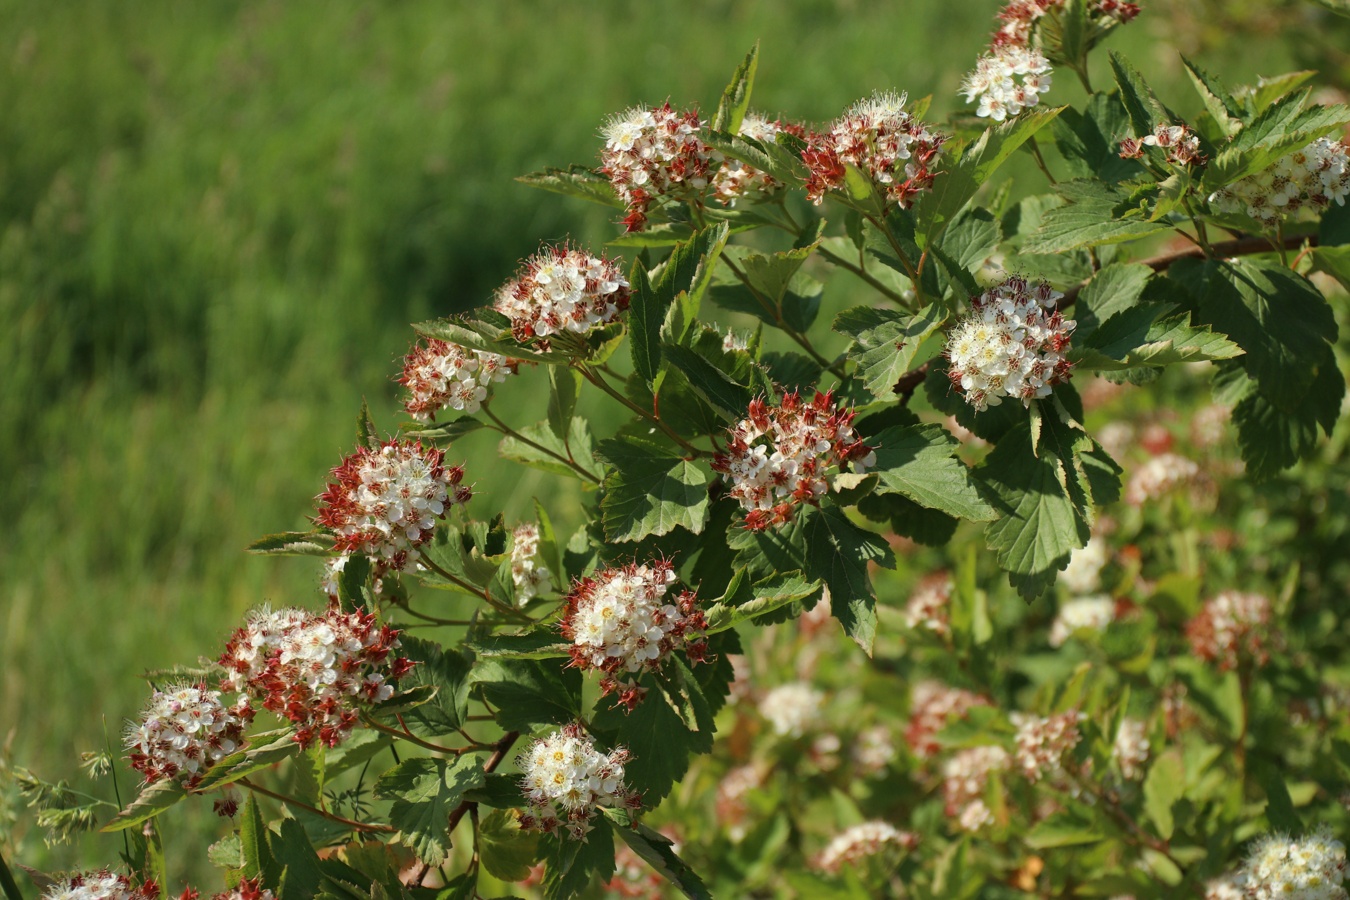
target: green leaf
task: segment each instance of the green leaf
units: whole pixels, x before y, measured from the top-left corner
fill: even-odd
[[[1302,70],[1271,77],[1261,77],[1257,85],[1240,88],[1238,94],[1248,107],[1253,116],[1266,110],[1269,106],[1305,84],[1318,74],[1315,70]]]
[[[1084,513],[1085,494],[1074,473],[1052,449],[1042,446],[1039,458],[1032,447],[1029,428],[1023,427],[1007,433],[998,443],[978,471],[983,480],[1000,496],[1007,514],[986,526],[985,535],[989,547],[996,551],[1000,565],[1007,571],[1013,584],[1024,597],[1033,599],[1053,587],[1057,571],[1065,567],[1072,551],[1084,546],[1091,532]]]
[[[527,878],[538,857],[539,832],[522,830],[517,817],[502,809],[495,809],[481,820],[478,831],[478,844],[481,863],[486,871],[494,877],[506,882],[518,882]]]
[[[979,189],[1018,148],[1054,119],[1065,107],[1026,111],[1013,119],[987,129],[950,170],[936,179],[932,190],[923,195],[915,209],[916,232],[915,241],[921,248],[933,242],[974,196]]]
[[[708,507],[707,476],[698,466],[676,454],[668,444],[628,437],[607,440],[600,443],[597,454],[613,467],[604,482],[604,493],[600,504],[606,539],[612,541],[637,541],[649,535],[663,536],[680,526],[695,534],[701,533],[707,518]]]
[[[879,494],[875,493],[861,499],[857,505],[858,512],[873,521],[888,522],[895,533],[926,546],[942,546],[951,540],[959,521],[945,513],[922,506],[902,494]]]
[[[743,119],[748,109],[758,60],[759,42],[757,41],[737,68],[722,96],[712,122],[712,127],[715,131],[735,133],[739,131]]]
[[[569,645],[553,625],[543,625],[518,634],[492,634],[465,643],[465,648],[481,659],[545,659],[567,657]]]
[[[256,794],[250,792],[240,818],[239,831],[243,860],[241,873],[244,878],[260,880],[264,887],[277,887],[282,872],[269,847],[268,832],[258,807]]]
[[[933,246],[934,251],[940,251],[961,275],[972,276],[967,285],[974,284],[973,278],[996,250],[1003,236],[999,221],[990,210],[979,207],[967,207],[952,222]]]
[[[250,553],[261,555],[312,556],[326,557],[334,555],[334,539],[332,535],[318,530],[307,532],[285,532],[267,535],[252,542],[247,548]]]
[[[1103,841],[1106,837],[1089,823],[1067,812],[1058,812],[1037,824],[1028,832],[1025,838],[1026,844],[1033,849],[1047,849],[1060,847],[1077,846]]]
[[[406,718],[416,733],[433,736],[448,734],[460,728],[466,722],[470,671],[473,659],[454,648],[443,648],[436,643],[405,635],[400,638],[402,645],[399,653],[418,664],[399,681],[402,688],[409,689],[421,686],[434,688],[436,692],[430,701],[409,711]]]
[[[423,337],[445,341],[467,348],[542,363],[566,363],[572,358],[567,352],[560,350],[543,350],[516,342],[512,335],[511,322],[507,317],[491,308],[481,308],[450,318],[435,320],[413,324],[414,330]]]
[[[1329,436],[1340,417],[1341,404],[1346,392],[1346,380],[1331,358],[1319,364],[1312,384],[1303,398],[1292,410],[1279,407],[1248,383],[1249,388],[1234,408],[1233,420],[1238,432],[1240,451],[1248,472],[1257,478],[1267,478],[1311,455],[1319,444],[1319,428]]]
[[[503,457],[554,474],[577,478],[581,477],[577,471],[557,457],[572,459],[598,483],[601,479],[594,471],[594,453],[591,433],[587,419],[575,416],[571,421],[568,441],[560,440],[546,421],[519,430],[520,438],[508,435],[499,443],[499,451]]]
[[[601,816],[592,820],[592,829],[583,841],[572,840],[563,834],[557,834],[549,842],[544,880],[544,895],[547,900],[569,900],[578,896],[594,879],[607,880],[613,875],[615,867],[613,834],[607,819]]]
[[[162,780],[144,788],[131,803],[99,830],[103,832],[114,832],[124,830],[141,824],[155,817],[184,798],[186,793],[181,784],[172,780]]]
[[[1241,355],[1244,351],[1224,335],[1214,333],[1206,326],[1194,327],[1189,324],[1189,313],[1153,321],[1167,314],[1171,307],[1167,304],[1149,304],[1130,308],[1108,319],[1083,344],[1068,355],[1078,368],[1101,371],[1122,371],[1144,366],[1158,367],[1184,362],[1228,359]]]
[[[423,862],[432,866],[440,866],[446,861],[450,842],[447,826],[450,813],[461,802],[464,792],[482,786],[485,782],[481,761],[473,755],[464,755],[452,761],[430,758],[415,758],[406,760],[380,776],[375,786],[375,796],[393,801],[388,814],[389,823],[399,830],[394,838],[412,849]]]
[[[997,513],[981,496],[966,466],[954,454],[959,444],[942,426],[930,424],[889,428],[874,438],[877,459],[874,470],[880,479],[879,491],[902,494],[925,507],[939,510],[951,516],[976,521],[987,521],[997,518]]]
[[[493,773],[488,773],[485,777],[485,785],[465,792],[464,799],[490,808],[510,810],[520,807],[523,802],[519,776]]]
[[[650,385],[654,383],[661,364],[661,330],[670,306],[681,292],[688,292],[695,301],[706,292],[718,259],[726,243],[729,232],[727,223],[721,222],[701,230],[688,241],[677,246],[659,270],[645,271],[640,263],[635,264],[632,276],[632,298],[628,318],[631,348],[635,371]]]
[[[1240,131],[1214,158],[1207,167],[1202,182],[1206,191],[1211,191],[1267,169],[1281,158],[1303,147],[1320,137],[1339,132],[1350,119],[1350,108],[1343,106],[1318,106],[1302,109],[1307,97],[1305,92],[1278,101]]]
[[[870,307],[855,307],[838,314],[833,325],[834,330],[852,337],[855,345],[849,349],[849,356],[857,363],[859,375],[868,391],[880,400],[892,397],[896,383],[900,377],[938,353],[942,345],[942,336],[939,330],[945,318],[935,303],[913,315]]]
[[[1060,183],[1056,188],[1068,202],[1064,205],[1047,210],[1042,217],[1040,228],[1023,243],[1020,251],[1030,254],[1051,254],[1137,239],[1171,229],[1168,223],[1116,218],[1116,210],[1129,202],[1126,196],[1099,182],[1078,180]]]
[[[1076,326],[1073,338],[1075,343],[1086,343],[1098,327],[1105,321],[1136,306],[1154,272],[1149,266],[1136,263],[1111,263],[1094,274],[1091,279],[1082,289],[1074,305],[1074,316]]]
[[[1275,262],[1246,259],[1232,261],[1180,262],[1172,270],[1184,283],[1199,287],[1198,321],[1224,332],[1246,352],[1243,367],[1257,382],[1263,394],[1274,404],[1289,412],[1302,400],[1330,353],[1328,345],[1336,340],[1337,326],[1330,307],[1320,292],[1301,276]]]
[[[1333,276],[1346,290],[1350,290],[1350,246],[1321,246],[1312,251],[1314,269]]]
[[[550,394],[547,415],[547,420],[555,437],[563,441],[568,441],[572,421],[581,387],[582,376],[576,369],[569,367],[553,366],[548,368],[550,385]]]
[[[700,878],[674,851],[674,844],[665,836],[638,822],[630,828],[620,826],[616,829],[627,845],[640,857],[691,900],[712,900],[712,896]]]
[[[1207,110],[1226,135],[1233,135],[1241,125],[1242,115],[1237,103],[1218,79],[1212,76],[1183,55],[1182,60],[1193,83]]]
[[[452,442],[468,434],[486,427],[484,423],[470,416],[463,416],[449,422],[439,424],[416,422],[406,424],[400,430],[405,437],[438,442]]]
[[[772,576],[751,584],[742,569],[724,596],[707,610],[708,627],[706,633],[715,634],[735,627],[743,622],[801,600],[816,596],[822,587],[819,582],[806,579],[799,573],[795,572]]]
[[[1303,824],[1294,807],[1282,773],[1277,767],[1268,764],[1254,765],[1256,779],[1266,794],[1267,802],[1265,813],[1271,829],[1293,835],[1301,834],[1304,830]]]
[[[894,568],[894,555],[884,540],[878,535],[860,528],[848,519],[841,510],[831,505],[806,512],[803,524],[803,535],[806,541],[806,574],[825,583],[830,592],[831,610],[846,632],[866,653],[871,654],[876,631],[875,594],[867,572],[869,561],[887,568]]]
[[[1139,72],[1121,54],[1111,51],[1109,55],[1114,77],[1119,89],[1120,97],[1128,114],[1136,138],[1141,138],[1154,132],[1157,125],[1172,124],[1176,117],[1160,103]]]
[[[549,168],[542,171],[516,177],[516,181],[548,191],[582,199],[621,210],[625,206],[607,179],[584,167],[574,165],[567,169]]]
[[[748,388],[737,382],[702,355],[694,350],[671,344],[665,344],[664,351],[671,365],[683,375],[696,395],[728,422],[734,422],[743,417],[751,399],[751,393]]]
[[[581,716],[581,695],[582,681],[580,671],[559,661],[523,659],[483,659],[476,664],[471,673],[471,683],[487,701],[497,708],[496,721],[506,730],[529,732],[537,725],[561,725],[574,721]]]
[[[775,306],[781,308],[781,303],[799,269],[820,244],[818,239],[808,245],[770,254],[748,252],[741,256],[739,264],[749,285]]]
[[[324,878],[319,858],[303,826],[296,819],[281,819],[277,831],[267,831],[268,848],[281,872],[277,894],[279,900],[309,900],[318,894]]]
[[[1186,789],[1185,767],[1179,750],[1168,750],[1158,755],[1152,763],[1143,783],[1144,810],[1153,823],[1159,836],[1164,840],[1170,840],[1174,831],[1173,807],[1184,797]]]
[[[367,402],[364,397],[357,418],[357,440],[358,444],[368,449],[377,449],[380,444],[380,438],[372,420]]]
[[[1119,139],[1130,131],[1130,118],[1118,94],[1096,93],[1088,102],[1083,113],[1067,108],[1051,125],[1056,146],[1068,167],[1072,178],[1098,178],[1112,185],[1143,173],[1143,166],[1136,160],[1119,157]]]

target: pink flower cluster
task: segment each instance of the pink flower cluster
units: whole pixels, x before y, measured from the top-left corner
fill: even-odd
[[[622,676],[657,670],[675,649],[682,648],[693,662],[703,660],[708,646],[702,635],[708,624],[693,592],[685,591],[672,598],[666,596],[676,577],[671,562],[662,559],[646,564],[631,563],[621,568],[608,568],[576,582],[566,599],[561,624],[562,635],[571,641],[572,664],[583,669],[599,669],[604,675],[600,683],[604,696],[618,691],[620,701],[631,711],[646,693],[635,681]]]
[[[993,48],[1011,46],[1026,47],[1031,41],[1033,28],[1037,20],[1049,13],[1056,12],[1067,4],[1067,0],[1011,0],[998,14],[998,19],[1004,23],[995,34],[991,44]],[[1088,19],[1097,23],[1112,21],[1119,23],[1129,22],[1140,13],[1139,4],[1117,0],[1091,0],[1087,5]]]
[[[437,413],[446,408],[469,414],[476,413],[487,398],[490,384],[503,382],[507,376],[516,373],[520,362],[498,354],[469,349],[444,341],[432,339],[413,347],[405,357],[403,371],[398,381],[408,389],[409,395],[403,405],[412,418],[422,421],[434,420]]]
[[[602,129],[605,145],[602,151],[600,172],[606,175],[627,208],[624,223],[627,231],[641,231],[646,222],[648,209],[658,196],[683,192],[701,192],[707,187],[721,157],[699,137],[703,124],[695,110],[677,111],[667,102],[657,108],[634,107],[612,118]]]
[[[1208,157],[1200,152],[1199,138],[1185,125],[1159,125],[1153,134],[1146,135],[1141,139],[1126,138],[1121,141],[1119,155],[1123,158],[1141,158],[1145,155],[1144,147],[1153,146],[1166,150],[1167,162],[1178,166],[1203,165],[1208,161]]]
[[[973,832],[994,821],[993,815],[984,800],[990,774],[1008,771],[1011,767],[1011,757],[1004,748],[994,745],[984,745],[961,750],[943,764],[943,789],[946,815],[956,818],[961,829]]]
[[[912,690],[910,717],[905,732],[905,740],[916,756],[922,759],[930,757],[942,748],[935,738],[950,721],[964,718],[973,707],[992,705],[987,698],[969,691],[951,687],[935,680],[925,680],[915,685]]]
[[[580,249],[562,245],[555,247],[546,247],[523,263],[516,277],[498,290],[493,307],[511,320],[513,336],[519,341],[526,342],[568,332],[583,335],[615,320],[630,304],[630,286],[617,263],[602,256],[594,256]]]
[[[844,867],[856,865],[867,858],[892,848],[900,850],[914,850],[920,842],[919,836],[910,832],[901,831],[884,821],[875,820],[859,823],[837,834],[815,860],[815,867],[832,874],[839,873]]]
[[[801,157],[810,172],[806,187],[809,200],[819,204],[827,192],[844,189],[847,165],[853,165],[866,174],[890,202],[908,209],[918,194],[931,188],[936,172],[933,167],[947,136],[928,127],[903,109],[906,98],[904,94],[878,93],[854,104],[822,134],[811,134]]]
[[[320,614],[296,608],[274,611],[264,609],[254,613],[230,639],[219,662],[227,671],[223,687],[242,693],[296,725],[295,741],[308,748],[317,740],[332,748],[346,738],[359,719],[358,706],[387,700],[394,692],[389,680],[404,676],[415,664],[405,658],[392,658],[392,651],[399,646],[397,630],[378,625],[373,614],[344,611],[335,603]]]
[[[751,401],[746,418],[730,429],[725,450],[713,456],[712,469],[726,475],[732,487],[728,495],[738,500],[746,513],[744,524],[749,530],[761,530],[790,520],[797,506],[803,503],[816,504],[819,498],[830,490],[832,473],[849,462],[858,473],[875,464],[875,454],[858,436],[851,425],[855,415],[851,408],[838,408],[831,393],[817,393],[810,402],[804,402],[796,391],[784,395],[777,406],[770,407],[762,397]]]
[[[364,553],[375,560],[377,571],[402,570],[418,558],[420,547],[431,539],[433,527],[449,506],[468,502],[472,493],[469,487],[462,484],[463,468],[444,464],[445,451],[416,442],[387,441],[377,448],[360,447],[331,472],[334,480],[320,496],[316,522],[336,535],[336,548],[341,554]]]
[[[944,638],[950,635],[950,612],[949,608],[953,584],[951,577],[945,572],[938,572],[922,579],[908,600],[904,614],[907,626],[912,629],[926,629]]]
[[[1053,780],[1066,772],[1066,758],[1082,739],[1078,724],[1085,718],[1078,710],[1071,710],[1064,713],[1047,717],[1018,713],[1012,714],[1012,722],[1017,728],[1015,761],[1022,774],[1033,783],[1045,778]]]
[[[161,894],[158,885],[151,880],[136,886],[128,876],[104,870],[76,874],[48,886],[41,895],[41,900],[154,900]]]
[[[1215,663],[1222,671],[1234,669],[1244,660],[1263,666],[1269,658],[1273,612],[1269,598],[1259,594],[1224,591],[1206,602],[1200,612],[1186,624],[1186,633],[1194,653],[1204,660]]]
[[[142,773],[147,785],[164,779],[180,779],[189,789],[198,784],[210,766],[241,747],[244,742],[244,729],[253,716],[253,711],[245,698],[231,707],[221,703],[219,691],[209,691],[204,683],[190,686],[182,685],[155,692],[138,720],[127,729],[125,742],[131,767]]]
[[[740,160],[726,159],[714,175],[712,183],[717,199],[727,206],[735,206],[737,200],[747,197],[767,194],[782,187],[781,183],[768,174]],[[799,125],[779,120],[771,120],[750,112],[744,117],[737,134],[743,137],[748,137],[767,145],[775,145],[777,135],[784,132],[805,138],[807,132]]]

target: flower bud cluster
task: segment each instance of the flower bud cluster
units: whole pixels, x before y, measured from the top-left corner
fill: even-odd
[[[465,348],[445,341],[432,339],[414,346],[405,357],[402,375],[397,380],[410,391],[403,405],[412,418],[422,421],[434,421],[436,414],[445,409],[471,414],[476,413],[487,398],[490,384],[502,382],[517,371],[519,362],[498,354]]]
[[[1282,158],[1264,171],[1248,176],[1211,194],[1208,201],[1220,212],[1246,215],[1269,227],[1303,209],[1325,210],[1332,201],[1343,206],[1350,191],[1350,150],[1344,142],[1322,137],[1296,152]]]
[[[117,874],[105,869],[91,872],[79,873],[48,886],[41,895],[42,900],[154,900],[161,892],[153,881],[137,886],[128,876]]]
[[[242,879],[238,885],[229,890],[218,893],[212,896],[211,900],[275,900],[275,894],[269,889],[262,888],[259,879]],[[179,900],[186,900],[180,896]]]
[[[517,604],[523,605],[536,596],[541,588],[548,585],[551,575],[550,570],[539,562],[538,556],[540,535],[538,526],[532,523],[522,523],[514,529],[512,538],[511,555],[512,580],[515,588]]]
[[[932,168],[947,137],[903,110],[906,95],[879,92],[854,104],[822,134],[811,134],[802,157],[810,173],[806,186],[808,198],[819,205],[827,191],[844,189],[846,165],[853,165],[865,173],[890,202],[908,209],[918,194],[931,188],[936,173]]]
[[[978,100],[977,115],[1001,122],[1038,103],[1041,95],[1049,91],[1052,85],[1052,67],[1039,50],[1031,47],[1008,44],[997,46],[977,59],[975,68],[965,76],[960,89],[969,104]]]
[[[1149,146],[1165,149],[1167,162],[1178,166],[1203,165],[1208,161],[1208,157],[1200,152],[1199,138],[1185,125],[1159,125],[1153,134],[1146,135],[1141,139],[1126,138],[1121,141],[1119,155],[1123,158],[1142,158],[1145,154],[1144,147]]]
[[[320,614],[295,608],[272,611],[266,608],[254,613],[230,639],[219,662],[227,671],[223,687],[244,693],[297,726],[294,740],[307,748],[317,740],[331,748],[346,738],[358,720],[358,704],[384,701],[394,693],[388,679],[396,679],[411,669],[414,663],[405,658],[391,658],[393,650],[399,646],[398,631],[376,624],[375,615],[358,611],[346,613],[335,603]]]
[[[1269,659],[1271,636],[1272,607],[1269,599],[1261,594],[1224,591],[1206,602],[1200,612],[1186,624],[1186,632],[1194,653],[1204,660],[1215,663],[1221,671],[1235,669],[1243,659],[1263,666]]]
[[[1150,749],[1145,723],[1138,719],[1126,717],[1120,723],[1112,748],[1112,758],[1117,762],[1124,778],[1128,780],[1137,780],[1143,777],[1144,773],[1143,767],[1149,757]]]
[[[531,810],[520,818],[521,827],[551,833],[562,825],[573,840],[583,840],[590,829],[589,822],[601,806],[639,808],[641,799],[624,784],[624,766],[630,757],[623,746],[607,753],[598,750],[593,740],[579,725],[573,724],[536,741],[516,760],[523,773],[521,785]]]
[[[143,774],[147,784],[166,779],[180,779],[188,787],[194,787],[212,764],[237,750],[244,743],[244,728],[254,715],[252,709],[244,699],[231,708],[220,701],[221,692],[207,690],[205,684],[173,686],[163,691],[156,690],[137,721],[127,729],[124,740],[131,766]]]
[[[1010,755],[1001,747],[994,745],[974,747],[962,750],[945,762],[943,768],[943,792],[946,815],[956,818],[961,829],[974,832],[993,821],[993,815],[983,799],[991,773],[1008,771],[1013,763]]]
[[[1193,461],[1174,453],[1165,452],[1154,456],[1133,472],[1124,492],[1125,501],[1137,507],[1150,500],[1157,500],[1178,488],[1198,481],[1201,474],[1199,466]]]
[[[1107,541],[1101,535],[1095,535],[1090,538],[1085,546],[1072,552],[1067,567],[1058,575],[1058,581],[1073,594],[1086,594],[1099,590],[1101,586],[1101,571],[1110,560],[1111,552]]]
[[[1107,595],[1097,595],[1071,599],[1061,606],[1051,626],[1049,637],[1050,646],[1058,648],[1063,645],[1067,639],[1080,630],[1103,631],[1116,618],[1116,601]]]
[[[816,859],[816,868],[835,875],[846,867],[852,866],[867,858],[891,848],[911,850],[918,846],[919,837],[913,833],[901,831],[884,821],[874,820],[854,825],[835,836]]]
[[[1065,758],[1078,744],[1081,738],[1079,724],[1086,717],[1075,709],[1061,714],[1045,717],[1013,712],[1011,719],[1017,728],[1015,761],[1022,774],[1033,783],[1045,778],[1052,779],[1065,773]]]
[[[943,637],[950,636],[950,615],[949,606],[953,585],[951,578],[947,573],[941,572],[924,578],[919,584],[908,600],[904,614],[907,626],[911,629],[925,629]]]
[[[1280,834],[1266,835],[1256,842],[1240,875],[1245,897],[1254,900],[1344,900],[1349,896],[1343,885],[1346,875],[1347,863],[1345,846],[1333,837],[1329,829],[1324,826],[1313,833],[1299,839]]]
[[[760,701],[759,712],[771,725],[776,735],[796,739],[818,726],[825,697],[822,693],[804,682],[795,682],[774,687]]]
[[[831,487],[831,479],[836,469],[849,462],[857,473],[875,464],[875,453],[861,441],[852,426],[854,411],[836,406],[832,393],[818,393],[807,403],[795,392],[784,395],[777,407],[770,407],[762,397],[751,401],[746,418],[729,430],[725,451],[714,455],[711,465],[714,470],[726,474],[732,486],[728,493],[747,511],[744,527],[756,531],[791,520],[795,507],[805,502],[814,505]]]
[[[905,732],[905,739],[914,754],[921,759],[931,757],[941,749],[935,737],[950,721],[964,718],[973,707],[992,705],[987,698],[969,691],[952,687],[934,680],[925,680],[917,683],[912,689],[910,717]]]
[[[972,300],[972,312],[953,328],[944,353],[950,361],[949,379],[978,412],[1001,403],[1004,397],[1017,398],[1028,406],[1032,399],[1048,397],[1054,385],[1070,378],[1070,363],[1064,356],[1076,323],[1063,318],[1055,303],[1064,296],[1043,281],[1033,286],[1023,277],[1012,277]]]
[[[565,245],[543,249],[523,263],[515,278],[499,288],[493,307],[511,320],[513,336],[522,343],[568,332],[583,335],[615,320],[630,304],[630,287],[617,262]]]
[[[463,468],[444,464],[445,451],[416,442],[387,441],[375,449],[361,447],[331,472],[334,480],[320,496],[316,522],[336,535],[335,548],[343,554],[358,552],[373,557],[378,571],[403,570],[420,555],[419,548],[430,540],[435,523],[451,505],[467,503],[473,492],[463,483]]]
[[[993,46],[1027,46],[1031,41],[1035,23],[1044,15],[1061,10],[1069,0],[1011,0],[998,14],[998,19],[1004,23],[991,41]],[[1140,8],[1138,4],[1121,0],[1088,0],[1086,7],[1090,27],[1114,22],[1123,24],[1130,21],[1139,14]]]
[[[735,206],[738,199],[754,195],[766,195],[782,187],[781,183],[769,175],[740,160],[725,159],[713,177],[712,182],[718,200],[728,206]],[[777,135],[782,131],[805,138],[805,130],[799,125],[771,119],[749,112],[743,118],[738,134],[768,145],[775,145]]]
[[[687,192],[702,192],[706,187],[722,156],[701,140],[699,133],[703,126],[697,111],[676,111],[668,102],[655,108],[635,107],[611,118],[602,129],[605,145],[602,151],[600,172],[606,175],[628,209],[624,221],[627,231],[640,231],[645,224],[649,207],[658,196]]]
[[[621,568],[609,568],[577,581],[566,599],[561,624],[562,634],[571,641],[572,664],[584,669],[593,668],[605,673],[600,685],[605,696],[618,690],[621,701],[631,710],[641,699],[643,691],[633,679],[621,680],[621,676],[657,670],[669,655],[682,646],[693,661],[703,660],[707,646],[702,634],[708,625],[693,593],[688,591],[667,600],[666,595],[676,577],[671,563],[665,559],[646,564],[631,563]]]

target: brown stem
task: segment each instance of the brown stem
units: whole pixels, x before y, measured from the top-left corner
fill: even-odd
[[[269,797],[285,804],[306,810],[328,820],[348,826],[356,830],[364,832],[394,833],[398,830],[389,825],[365,823],[345,818],[290,797],[270,790],[259,785],[246,778],[241,778],[238,783],[255,792]]]
[[[493,745],[494,751],[484,766],[484,774],[491,774],[501,764],[511,747],[520,736],[519,732],[512,731],[507,733]],[[451,812],[448,820],[447,835],[452,833],[464,816],[471,808],[476,810],[477,803],[465,800]]]

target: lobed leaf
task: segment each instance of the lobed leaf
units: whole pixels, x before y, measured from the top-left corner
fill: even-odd
[[[516,177],[515,181],[548,191],[578,198],[622,210],[624,205],[607,178],[581,166],[573,165],[566,169],[552,168]]]
[[[953,517],[979,521],[996,519],[998,513],[982,498],[966,465],[953,454],[960,445],[943,426],[930,424],[890,428],[877,435],[873,442],[877,458],[874,470],[880,480],[879,491],[902,494],[922,506],[940,511]]]
[[[380,776],[375,786],[375,796],[393,801],[388,814],[390,824],[399,830],[394,838],[412,849],[423,862],[432,866],[440,866],[446,861],[450,843],[447,825],[450,812],[460,803],[466,791],[483,786],[485,782],[481,762],[476,756],[466,754],[450,761],[434,758],[415,758],[406,760]]]

